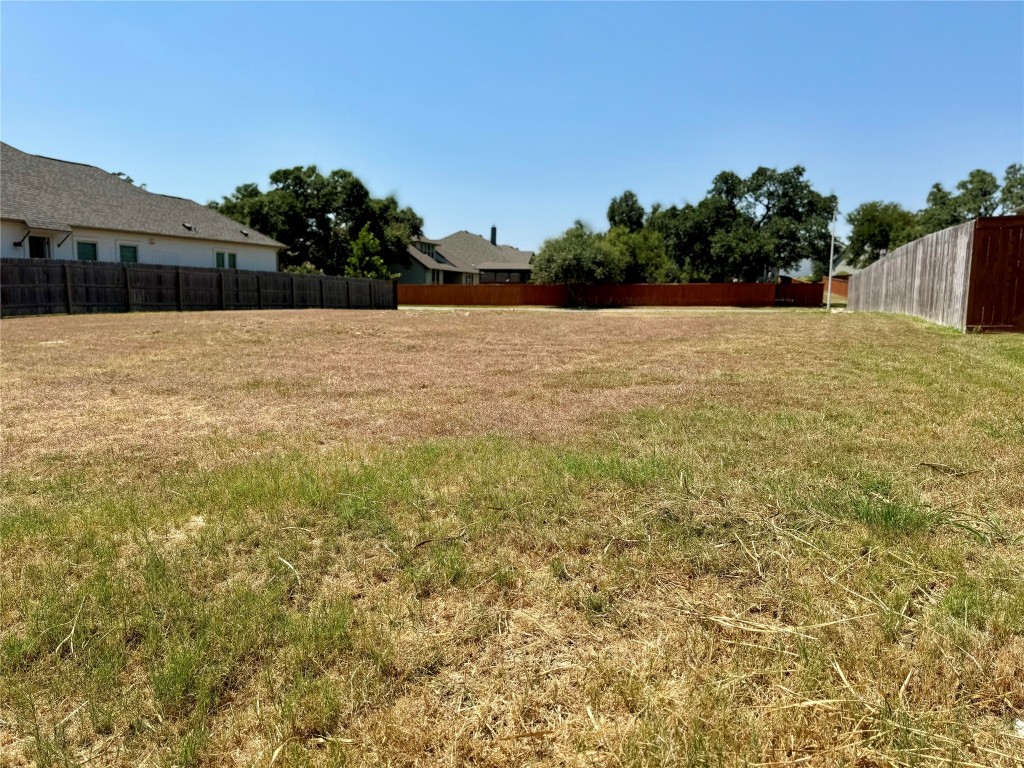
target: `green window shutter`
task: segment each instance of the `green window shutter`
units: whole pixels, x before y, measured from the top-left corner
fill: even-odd
[[[225,256],[224,252],[215,252],[215,266],[219,269],[223,269],[225,265]]]
[[[98,261],[97,244],[95,243],[83,242],[77,242],[77,258],[81,261]]]
[[[119,245],[119,251],[120,261],[124,263],[138,263],[138,247],[134,245],[123,245]]]
[[[228,253],[228,268],[232,269],[236,269],[236,260],[237,254],[233,253]]]

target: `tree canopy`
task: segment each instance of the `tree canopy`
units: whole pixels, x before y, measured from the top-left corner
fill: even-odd
[[[912,239],[916,224],[915,214],[896,203],[886,203],[879,201],[872,201],[860,205],[846,216],[847,223],[852,227],[852,233],[845,251],[846,262],[855,267],[861,267],[871,263],[887,253],[891,249]]]
[[[667,255],[661,235],[653,230],[630,231],[626,226],[615,226],[606,233],[595,233],[578,221],[561,236],[546,240],[532,262],[534,282],[555,284],[644,283],[661,283],[673,281],[676,277],[675,267]]]
[[[830,223],[837,199],[817,193],[804,177],[805,169],[797,166],[783,171],[760,167],[748,179],[727,171],[716,176],[707,195],[700,203],[665,207],[655,203],[647,213],[632,190],[612,199],[608,209],[609,232],[600,235],[578,223],[558,238],[547,240],[533,261],[535,282],[618,283],[653,283],[685,280],[714,281],[770,279],[782,269],[792,268],[805,259],[827,259]]]
[[[353,277],[389,280],[399,276],[390,271],[381,257],[381,242],[373,235],[369,223],[363,227],[356,239],[352,244],[351,253],[344,266],[344,276]]]
[[[980,169],[973,170],[950,191],[940,183],[933,184],[927,195],[925,207],[916,212],[907,211],[898,204],[875,201],[863,204],[847,215],[846,219],[852,230],[845,259],[854,266],[866,266],[895,248],[917,238],[981,217],[1011,214],[1024,204],[1024,165],[1017,163],[1007,167],[1002,185],[993,173]]]
[[[406,250],[411,238],[422,234],[423,220],[409,207],[402,208],[393,196],[373,198],[363,183],[349,170],[333,170],[325,176],[313,165],[277,170],[270,175],[270,189],[264,193],[255,183],[242,184],[220,202],[209,202],[210,207],[285,244],[281,257],[282,267],[296,266],[307,263],[327,274],[345,274],[356,271],[349,276],[376,277],[389,272],[368,256],[371,236],[377,243],[376,259],[382,264],[404,264],[407,257]],[[356,262],[351,262],[355,246],[365,230],[368,237],[363,239]],[[365,274],[355,264],[368,265]]]
[[[630,190],[626,190],[621,196],[612,199],[607,212],[607,217],[610,228],[622,227],[631,232],[636,232],[642,229],[644,225],[645,212],[636,195]]]
[[[594,233],[582,223],[578,222],[560,236],[546,240],[532,260],[532,278],[534,282],[552,284],[577,284],[620,283],[624,281],[626,269],[618,253],[611,248],[602,236]]]
[[[837,203],[835,196],[819,194],[804,177],[805,168],[796,166],[783,172],[762,166],[745,179],[732,171],[718,174],[705,198],[695,205],[656,207],[648,218],[648,226],[662,233],[669,254],[681,274],[688,280],[724,281],[735,279],[750,281],[764,279],[781,271],[794,268],[804,260],[827,259],[829,244],[829,224]]]

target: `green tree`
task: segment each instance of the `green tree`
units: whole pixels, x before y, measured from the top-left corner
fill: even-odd
[[[630,190],[626,190],[621,196],[612,199],[607,212],[607,218],[611,229],[621,227],[631,232],[639,232],[644,226],[645,212],[636,195]]]
[[[351,254],[346,261],[344,268],[344,277],[367,278],[386,280],[394,279],[398,276],[390,271],[381,256],[382,249],[380,241],[373,234],[369,224],[365,224],[351,247]]]
[[[984,216],[993,216],[1002,203],[999,184],[994,174],[977,168],[956,185],[956,193],[949,191],[940,183],[934,184],[928,194],[926,207],[918,213],[918,225],[913,233],[916,238]],[[1009,175],[1014,166],[1010,166],[1006,171]]]
[[[708,197],[695,205],[689,204],[653,209],[648,221],[648,227],[662,235],[667,254],[676,266],[678,278],[684,282],[725,280],[725,268],[716,262],[713,246],[716,233],[727,231],[737,223],[741,215],[731,203],[716,197]]]
[[[706,197],[695,205],[653,209],[647,225],[662,234],[668,254],[676,264],[683,279],[697,281],[759,280],[777,271],[795,268],[802,260],[827,259],[830,242],[829,224],[837,202],[835,197],[818,194],[804,177],[806,169],[796,166],[783,172],[761,166],[748,179],[727,171],[716,176]]]
[[[314,165],[276,170],[270,176],[270,189],[263,193],[255,183],[242,184],[230,195],[209,205],[224,214],[286,244],[281,256],[282,266],[293,266],[307,262],[328,274],[340,274],[344,272],[355,241],[366,226],[380,244],[380,258],[387,264],[405,264],[407,257],[406,250],[411,238],[422,234],[422,220],[410,207],[402,208],[393,196],[380,199],[373,198],[363,183],[348,170],[335,170],[325,176]]]
[[[956,197],[953,193],[945,189],[941,183],[935,183],[927,194],[926,207],[918,213],[916,229],[913,233],[914,239],[964,222],[961,215]]]
[[[624,256],[613,248],[601,237],[578,222],[559,237],[546,240],[531,262],[533,269],[532,278],[535,283],[558,284],[584,284],[621,283],[625,279],[627,266]]]
[[[961,218],[965,221],[980,217],[985,217],[994,215],[999,205],[999,184],[995,175],[987,171],[977,169],[970,172],[967,179],[960,181],[957,185],[958,194],[956,200]]]
[[[999,207],[1001,215],[1011,215],[1024,206],[1024,164],[1016,163],[1007,167],[1002,187],[1000,191]]]
[[[911,240],[917,221],[915,214],[896,203],[887,203],[880,201],[871,201],[860,205],[846,216],[846,221],[852,228],[849,241],[844,252],[846,262],[855,267],[867,266],[894,248]],[[827,258],[824,262],[827,270]]]
[[[604,238],[605,245],[618,255],[618,259],[625,267],[622,282],[629,283],[666,283],[677,279],[678,271],[671,259],[668,257],[662,235],[651,228],[633,232],[622,226],[612,227]]]

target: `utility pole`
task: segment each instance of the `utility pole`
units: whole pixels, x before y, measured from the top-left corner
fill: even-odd
[[[826,307],[827,311],[831,311],[831,294],[833,277],[834,263],[835,239],[835,229],[838,210],[838,200],[833,213],[832,219],[830,252]]]

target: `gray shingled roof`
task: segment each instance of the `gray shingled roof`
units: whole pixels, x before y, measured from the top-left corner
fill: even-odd
[[[460,272],[464,271],[452,265],[439,262],[432,258],[428,255],[423,253],[413,245],[408,245],[407,250],[408,254],[417,262],[429,269],[434,269],[442,271]]]
[[[482,265],[487,264],[487,269],[527,269],[534,253],[523,251],[506,245],[498,246],[492,245],[489,240],[467,231],[459,231],[439,240],[438,248],[449,261],[467,271],[481,270]]]
[[[0,215],[6,219],[24,220],[30,227],[64,230],[74,227],[133,232],[190,239],[284,247],[281,243],[193,201],[149,192],[97,167],[24,153],[0,141]]]

